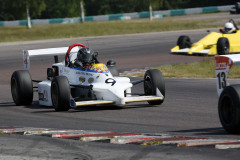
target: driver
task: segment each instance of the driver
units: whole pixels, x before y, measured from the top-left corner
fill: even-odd
[[[224,29],[222,33],[230,34],[231,33],[235,33],[236,31],[236,29],[232,23],[228,22],[224,25]]]
[[[87,47],[83,47],[81,48],[80,48],[77,54],[77,58],[75,62],[74,63],[75,66],[78,67],[84,67],[92,64],[99,63],[99,61],[97,59],[97,55],[95,55],[93,50]]]

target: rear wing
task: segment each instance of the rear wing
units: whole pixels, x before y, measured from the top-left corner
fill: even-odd
[[[27,50],[23,50],[23,63],[24,69],[30,69],[30,57],[39,56],[47,56],[52,55],[56,56],[57,55],[66,55],[67,51],[68,51],[69,47],[61,47],[57,48],[49,48],[43,49]],[[78,51],[81,47],[82,46],[77,46],[79,47],[72,48],[71,53],[77,53]]]
[[[216,72],[217,88],[217,92],[219,97],[221,94],[221,93],[226,86],[229,86],[228,79],[227,80],[228,73],[232,66],[233,65],[240,65],[240,54],[236,54],[232,55],[227,55],[215,56],[215,68]]]

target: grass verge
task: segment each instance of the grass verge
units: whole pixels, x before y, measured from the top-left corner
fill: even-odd
[[[189,63],[182,64],[170,65],[162,66],[158,68],[162,73],[164,77],[168,77],[185,78],[215,78],[215,61],[213,57],[210,59],[199,62]],[[229,72],[228,78],[240,78],[240,66],[233,66]]]
[[[202,21],[196,20],[179,20],[176,18],[174,19],[161,19],[150,21],[147,19],[142,19],[126,21],[115,21],[93,22],[86,22],[83,24],[79,23],[69,24],[60,24],[40,25],[36,25],[29,29],[24,26],[12,27],[0,27],[0,33],[1,37],[0,42],[7,42],[26,41],[48,39],[56,39],[63,38],[82,37],[97,36],[112,35],[127,34],[136,33],[159,32],[177,30],[196,29],[212,27],[218,27],[218,25],[210,22],[213,22],[215,20],[200,20]]]

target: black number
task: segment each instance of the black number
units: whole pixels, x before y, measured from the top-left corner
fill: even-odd
[[[109,78],[105,80],[105,83],[111,83],[112,85],[110,86],[113,86],[116,82],[114,79],[110,78]]]
[[[219,89],[221,89],[226,87],[226,76],[225,72],[221,72],[217,74],[219,86]]]

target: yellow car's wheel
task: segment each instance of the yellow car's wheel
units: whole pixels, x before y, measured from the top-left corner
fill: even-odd
[[[230,49],[229,40],[227,38],[223,37],[222,37],[218,39],[217,44],[217,53],[220,55],[225,55],[229,54],[229,47]]]
[[[177,45],[178,45],[180,49],[189,48],[191,48],[192,44],[190,38],[187,36],[181,36],[178,38]]]

